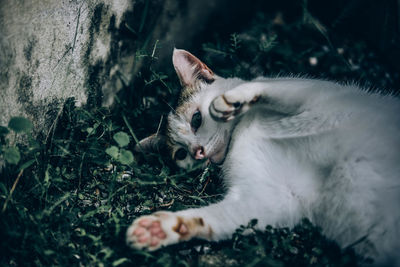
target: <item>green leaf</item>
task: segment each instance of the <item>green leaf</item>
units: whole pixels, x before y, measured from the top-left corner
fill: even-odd
[[[50,256],[55,254],[56,253],[52,250],[45,250],[43,251],[46,256]]]
[[[26,132],[30,131],[33,127],[31,121],[23,117],[14,117],[10,119],[8,126],[9,128],[18,133],[21,132]]]
[[[112,264],[113,267],[118,266],[130,260],[127,258],[121,258],[117,260],[115,260]]]
[[[120,151],[119,162],[123,164],[128,165],[132,163],[133,163],[134,160],[132,152],[128,150],[122,149]]]
[[[116,159],[118,159],[119,151],[118,147],[114,146],[112,146],[108,148],[104,151],[113,158]]]
[[[17,147],[9,147],[4,150],[4,158],[7,162],[11,164],[15,164],[15,165],[19,163],[21,156],[20,158],[20,153]]]
[[[19,171],[27,168],[31,166],[35,161],[36,160],[32,159],[28,161],[23,164],[19,167]]]
[[[189,197],[195,200],[197,200],[201,203],[203,204],[207,204],[207,202],[201,198],[197,196],[193,195],[189,196]]]
[[[129,136],[124,132],[121,131],[115,134],[114,133],[113,139],[118,143],[119,147],[124,147],[128,145],[130,141]]]
[[[9,131],[7,127],[1,126],[0,127],[0,136],[3,136],[9,133]]]
[[[104,259],[108,259],[112,256],[113,252],[114,251],[110,248],[108,247],[106,247],[102,249],[101,248],[100,253],[104,254],[104,258],[103,256]]]
[[[127,258],[121,258],[117,260],[112,263],[113,266],[117,266],[122,264],[130,260]]]
[[[88,129],[87,127],[85,131],[89,134],[92,134],[94,128],[90,127],[88,127]]]

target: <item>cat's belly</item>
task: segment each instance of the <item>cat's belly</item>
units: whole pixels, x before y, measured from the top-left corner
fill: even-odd
[[[297,157],[297,153],[293,153],[282,143],[276,140],[265,137],[262,130],[257,123],[250,123],[246,122],[246,127],[241,127],[241,131],[234,134],[235,141],[231,146],[223,165],[224,175],[228,185],[235,188],[236,192],[234,197],[243,201],[248,201],[250,205],[254,205],[258,206],[261,214],[263,209],[273,209],[273,212],[269,214],[267,218],[259,217],[261,229],[267,224],[274,221],[274,225],[287,226],[293,226],[303,217],[311,217],[310,207],[316,200],[319,196],[319,182],[317,177],[318,171],[310,163],[303,159]],[[279,214],[279,219],[273,220],[274,214]]]
[[[340,142],[341,138],[332,138],[328,135],[319,137],[286,140],[272,139],[265,136],[261,126],[254,121],[248,120],[239,126],[241,130],[234,133],[234,142],[231,146],[224,164],[225,176],[230,186],[235,188],[235,195],[231,196],[258,207],[259,225],[261,229],[272,222],[276,226],[294,226],[302,217],[308,217],[323,229],[324,234],[338,242],[343,247],[347,246],[368,235],[366,241],[357,245],[354,249],[365,255],[375,255],[374,247],[390,248],[398,243],[392,236],[398,236],[399,232],[392,232],[399,227],[400,217],[398,209],[390,208],[395,203],[399,203],[398,189],[394,188],[393,178],[385,177],[376,166],[385,166],[382,162],[377,164],[366,157],[360,157],[356,149],[350,153],[337,153],[329,148],[334,146],[333,140]],[[385,165],[390,171],[397,168],[389,166],[390,162]],[[339,142],[337,149],[342,152]],[[385,188],[383,179],[388,183]],[[269,210],[268,215],[262,210]]]

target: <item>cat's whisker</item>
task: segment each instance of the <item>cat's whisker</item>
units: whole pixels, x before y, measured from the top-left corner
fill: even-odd
[[[171,110],[171,112],[172,110],[174,114],[177,114],[176,110],[166,101],[163,99],[161,100],[168,105]]]
[[[158,135],[160,130],[163,119],[163,115],[162,114],[157,128],[156,135]]]

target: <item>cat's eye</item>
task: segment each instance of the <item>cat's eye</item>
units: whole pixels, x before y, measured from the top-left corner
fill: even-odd
[[[181,148],[177,150],[175,154],[175,160],[182,160],[186,158],[187,154],[187,150],[186,150],[182,148]]]
[[[202,123],[202,116],[200,111],[198,109],[193,115],[191,121],[190,126],[191,124],[192,129],[196,132],[201,125]]]

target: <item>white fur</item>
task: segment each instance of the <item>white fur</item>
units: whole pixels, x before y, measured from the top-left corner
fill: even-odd
[[[358,252],[374,258],[376,265],[399,265],[400,237],[400,121],[400,105],[398,99],[365,92],[355,86],[346,86],[326,81],[294,78],[258,79],[252,82],[244,82],[239,79],[219,79],[204,88],[191,100],[201,107],[204,123],[198,133],[179,137],[197,139],[196,145],[202,144],[221,129],[227,129],[231,134],[230,146],[222,166],[223,175],[229,191],[222,202],[202,208],[186,210],[176,213],[184,217],[201,216],[214,231],[213,240],[228,239],[240,225],[246,225],[252,218],[258,218],[258,228],[263,229],[268,225],[293,227],[304,216],[323,228],[325,234],[345,247],[366,236],[368,240],[354,246]],[[209,117],[208,112],[211,101],[224,92],[227,99],[231,97],[248,101],[257,94],[269,100],[255,105],[231,122],[216,122]]]

